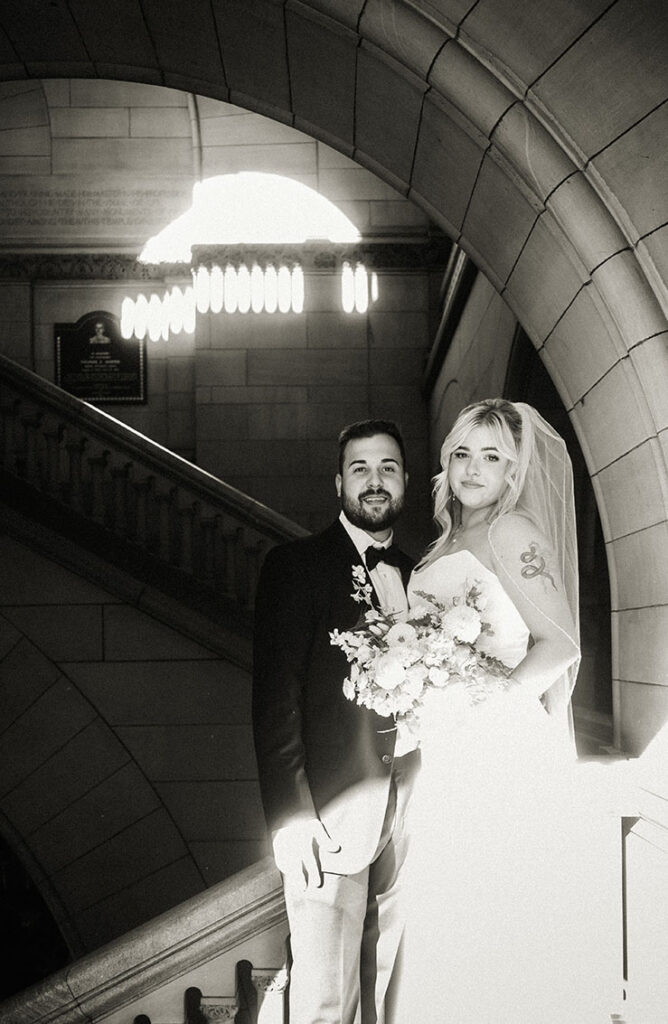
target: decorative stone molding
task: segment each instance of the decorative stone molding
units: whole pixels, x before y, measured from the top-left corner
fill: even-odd
[[[86,253],[68,254],[25,254],[0,256],[0,280],[26,281],[79,280],[108,280],[131,281],[161,280],[167,277],[189,275],[189,267],[185,265],[167,265],[153,266],[140,263],[135,257],[119,254]]]
[[[289,980],[289,972],[285,967],[278,969],[253,969],[251,975],[253,984],[258,992],[269,994],[280,993],[284,992],[287,987]]]
[[[144,998],[176,976],[182,976],[226,951],[247,944],[257,934],[285,921],[285,910],[280,877],[271,858],[266,858],[148,923],[130,932],[0,1005],[0,1019],[10,1024],[33,1022],[41,1024],[90,1024],[135,1001]],[[226,999],[214,1002],[227,1010]],[[215,1020],[233,1019],[222,1015]]]
[[[414,242],[404,241],[380,242],[366,241],[350,244],[336,244],[308,243],[293,245],[193,246],[193,265],[210,265],[230,263],[237,265],[242,262],[301,264],[304,270],[336,270],[346,261],[352,263],[362,262],[369,269],[415,270],[437,269],[446,267],[452,246],[449,239],[443,237]]]
[[[210,997],[200,1004],[200,1011],[207,1022],[218,1024],[223,1021],[234,1021],[239,1008],[237,1001],[231,997]]]
[[[175,278],[189,278],[193,267],[257,262],[263,265],[270,263],[292,265],[298,262],[305,271],[334,271],[346,261],[353,263],[362,262],[368,269],[418,271],[445,268],[449,257],[452,243],[444,237],[415,242],[361,242],[351,245],[325,245],[318,243],[291,245],[194,246],[192,263],[144,264],[131,255],[98,253],[40,254],[5,254],[0,257],[0,281],[58,281],[105,280],[130,282],[163,281]]]

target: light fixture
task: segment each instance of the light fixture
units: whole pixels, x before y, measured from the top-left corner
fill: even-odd
[[[271,263],[266,267],[264,276],[265,286],[265,294],[264,303],[266,312],[271,314],[275,313],[278,306],[278,276],[275,268]]]
[[[238,310],[243,314],[248,313],[251,307],[251,282],[250,273],[245,263],[242,263],[237,270]]]

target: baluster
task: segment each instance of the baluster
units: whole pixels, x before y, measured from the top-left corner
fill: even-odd
[[[240,599],[240,587],[243,574],[243,560],[244,556],[243,539],[243,527],[237,526],[225,532],[226,546],[225,544],[226,560],[225,572],[226,582],[226,593],[238,603]]]
[[[12,439],[14,471],[17,476],[21,477],[25,477],[26,451],[26,435],[24,419],[24,407],[21,400],[17,399],[14,406],[13,425],[13,434]]]
[[[178,560],[179,567],[185,571],[191,574],[193,573],[193,538],[196,518],[198,510],[198,503],[195,502],[190,505],[183,506],[178,508],[178,515],[180,526],[180,530]]]
[[[285,1017],[286,995],[289,977],[287,969],[283,967],[278,969],[253,969],[251,973],[252,983],[257,993],[257,1019],[261,1019],[263,1024],[284,1024]]]
[[[36,487],[40,486],[40,465],[39,452],[41,435],[40,428],[42,414],[35,410],[31,410],[21,417],[25,434],[25,460],[23,470],[23,474],[28,483]]]
[[[239,1006],[235,997],[213,996],[203,996],[200,989],[192,987],[186,990],[184,998],[184,1014],[185,1024],[205,1024],[210,1021],[221,1022],[233,1022],[239,1020],[237,1013]]]
[[[218,584],[226,597],[236,600],[235,554],[236,536],[230,519],[225,515],[216,516],[216,530],[215,534],[216,552],[216,572]]]
[[[258,540],[247,550],[247,557],[248,572],[247,581],[247,606],[249,610],[253,610],[255,603],[255,599],[259,577],[262,565],[267,552],[271,546],[270,542],[264,538],[258,536]]]
[[[151,537],[149,508],[153,492],[154,476],[147,476],[134,481],[135,503],[134,540],[143,548],[148,549],[152,546]]]
[[[116,534],[124,538],[128,537],[128,493],[130,462],[123,465],[112,467],[110,472],[112,480],[113,492],[113,527]]]
[[[155,501],[157,505],[158,513],[158,555],[167,562],[171,562],[171,544],[174,488],[168,490],[156,490],[155,495]]]
[[[65,446],[68,461],[66,495],[66,499],[69,505],[76,511],[83,513],[84,509],[83,471],[82,467],[83,453],[87,443],[86,439],[80,435],[69,436],[69,431]]]
[[[211,515],[199,517],[199,526],[200,539],[199,546],[199,574],[203,580],[209,583],[214,583],[216,579],[216,541],[217,521],[219,517]]]
[[[61,422],[51,420],[47,427],[43,432],[46,449],[44,472],[44,486],[47,492],[54,495],[60,495],[62,488],[61,443],[63,432],[63,426]]]
[[[249,533],[246,527],[240,526],[235,530],[234,552],[235,570],[235,591],[236,599],[243,608],[247,608],[249,603],[248,556],[248,539]]]
[[[237,1024],[257,1024],[257,1008],[258,994],[252,980],[252,963],[247,960],[239,960],[236,965],[236,992],[240,1009],[236,1019]]]
[[[105,495],[104,478],[105,470],[108,459],[108,452],[104,451],[100,455],[89,457],[87,461],[90,468],[91,476],[91,516],[97,522],[104,525],[106,517],[105,514]]]
[[[10,399],[2,402],[3,438],[2,456],[4,468],[10,473],[17,472],[17,451],[18,429],[17,416],[20,402],[16,399]]]

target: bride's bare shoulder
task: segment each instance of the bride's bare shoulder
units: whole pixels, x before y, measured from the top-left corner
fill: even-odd
[[[513,511],[500,517],[491,524],[487,535],[490,546],[497,554],[502,555],[507,552],[512,553],[530,543],[534,543],[543,546],[547,544],[546,539],[530,518],[521,512]]]

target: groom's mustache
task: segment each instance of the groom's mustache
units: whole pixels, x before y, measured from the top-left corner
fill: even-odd
[[[371,488],[363,492],[359,495],[358,500],[363,500],[368,497],[376,497],[380,496],[385,497],[390,500],[392,500],[391,494],[382,488],[375,489]]]

